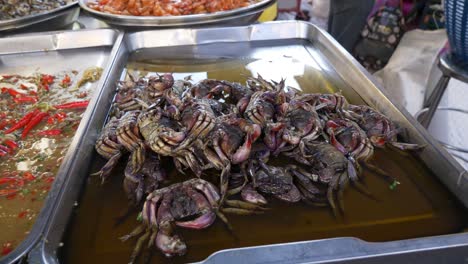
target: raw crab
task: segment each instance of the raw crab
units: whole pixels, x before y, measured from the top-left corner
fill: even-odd
[[[261,129],[257,124],[253,124],[242,118],[237,118],[232,115],[219,116],[216,121],[216,126],[209,135],[207,144],[200,144],[199,148],[203,150],[204,155],[209,162],[207,168],[213,167],[222,171],[220,175],[220,180],[221,192],[223,196],[226,194],[229,174],[231,169],[231,164],[241,164],[249,158],[252,145],[259,137],[261,133]]]
[[[367,106],[359,105],[361,106],[351,105],[349,107],[350,113],[354,118],[354,119],[364,131],[365,131],[373,146],[378,147],[383,147],[386,145],[390,145],[398,149],[403,150],[415,150],[420,149],[423,147],[416,144],[402,143],[397,141],[398,130],[392,121],[390,121],[387,117]]]
[[[208,227],[213,224],[217,216],[226,222],[226,218],[221,211],[239,214],[254,213],[262,208],[238,201],[225,201],[230,208],[219,210],[221,198],[216,187],[209,182],[201,179],[192,179],[181,183],[177,183],[167,187],[153,191],[147,198],[141,213],[143,224],[127,235],[122,237],[121,240],[125,241],[133,237],[143,234],[138,241],[131,258],[132,262],[138,256],[144,243],[149,240],[148,246],[155,244],[158,249],[167,257],[178,255],[182,255],[186,253],[187,247],[183,240],[174,232],[176,226],[184,228],[195,229],[203,229]]]
[[[372,155],[374,150],[372,145],[369,140],[365,132],[354,122],[350,120],[344,119],[335,119],[327,121],[326,126],[326,131],[330,138],[330,143],[334,146],[341,152],[348,157],[351,161],[355,162],[360,161],[365,161],[369,160]]]
[[[106,180],[112,170],[117,164],[122,155],[125,150],[121,143],[117,139],[117,128],[119,124],[120,120],[114,117],[106,124],[101,133],[96,143],[95,148],[99,155],[109,160],[101,169],[101,170],[95,174],[100,176],[103,182]]]
[[[137,173],[141,168],[145,160],[145,146],[139,130],[138,123],[138,119],[142,111],[131,111],[126,113],[125,113],[119,121],[119,124],[117,128],[117,140],[127,151],[131,153],[131,161],[133,170],[132,173]]]
[[[311,105],[315,107],[317,112],[320,114],[322,119],[328,119],[330,114],[333,115],[337,115],[340,117],[344,117],[349,118],[350,116],[347,111],[349,104],[344,96],[339,93],[332,94],[305,94],[297,96],[296,100],[307,102]]]
[[[166,180],[167,175],[165,171],[162,167],[160,158],[158,155],[151,153],[147,153],[145,160],[140,171],[136,173],[133,173],[133,167],[131,162],[128,162],[124,172],[125,176],[123,186],[129,200],[133,205],[138,205],[143,197],[143,195],[146,195],[152,192],[158,188],[160,183]]]
[[[280,123],[276,127],[280,127],[281,131],[279,134],[281,135],[281,140],[276,139],[277,145],[274,149],[276,155],[281,152],[291,150],[300,144],[301,142],[314,140],[320,136],[322,132],[322,125],[319,117],[315,110],[315,108],[306,102],[293,99],[288,103],[283,103],[280,108],[280,112],[277,123]],[[267,136],[270,127],[276,128],[271,124],[269,124],[265,133]],[[265,142],[270,142],[273,140],[267,139],[265,135]]]
[[[178,150],[175,149],[186,139],[186,129],[176,120],[172,118],[161,109],[157,107],[146,112],[140,116],[138,123],[141,133],[146,143],[151,149],[153,151],[163,156],[170,156],[174,158],[178,167],[182,164],[187,167],[190,167],[197,175],[201,175],[201,165],[199,159],[196,158],[193,151],[189,148]]]
[[[365,188],[360,183],[353,163],[349,160],[339,151],[331,145],[325,142],[314,142],[305,142],[303,149],[297,149],[288,153],[283,153],[293,158],[298,162],[308,167],[308,170],[302,169],[298,169],[298,167],[290,167],[291,172],[302,181],[300,189],[303,197],[311,199],[316,202],[316,195],[320,192],[313,188],[303,188],[302,186],[312,185],[316,182],[327,185],[327,199],[336,216],[340,215],[339,211],[344,209],[343,197],[343,193],[350,180],[358,189],[365,192]],[[338,200],[339,206],[336,205],[336,200]]]
[[[190,146],[195,140],[195,139],[202,140],[208,135],[215,126],[215,121],[216,117],[210,105],[208,100],[190,100],[183,108],[181,115],[181,122],[183,126],[187,129],[187,137],[176,147],[175,151],[179,151],[184,149]]]

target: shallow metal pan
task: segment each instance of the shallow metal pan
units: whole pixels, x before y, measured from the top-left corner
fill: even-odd
[[[78,0],[81,7],[95,17],[113,25],[129,27],[172,27],[210,25],[247,25],[256,21],[256,20],[265,9],[275,3],[277,0],[263,0],[250,6],[232,10],[212,13],[208,14],[199,14],[179,16],[140,16],[118,15],[107,13],[97,11],[88,7],[87,4],[91,2],[91,0]]]
[[[79,14],[78,1],[74,1],[66,5],[50,11],[46,12],[22,17],[14,19],[6,20],[0,20],[0,32],[5,31],[9,32],[12,31],[22,29],[29,27],[35,27],[42,28],[46,26],[50,29],[52,24],[53,28],[57,30],[62,27],[70,24],[76,20]]]
[[[113,45],[119,38],[119,32],[111,29],[104,29],[100,30],[88,30],[68,32],[54,32],[13,37],[0,39],[0,73],[32,74],[39,69],[44,72],[57,72],[66,68],[83,70],[91,66],[99,66],[105,69],[110,61],[110,55]],[[42,237],[43,232],[50,218],[52,210],[63,194],[62,190],[68,176],[68,172],[73,159],[81,155],[78,147],[83,138],[83,132],[87,123],[87,118],[92,110],[88,108],[84,114],[83,122],[81,122],[59,169],[52,187],[36,220],[27,238],[11,253],[0,259],[0,263],[13,263],[21,259]],[[99,94],[102,81],[95,84],[94,99]]]
[[[379,110],[396,122],[407,131],[405,140],[427,146],[418,156],[438,178],[464,205],[468,208],[468,174],[403,108],[394,104],[385,91],[377,86],[370,75],[335,41],[326,33],[310,23],[292,21],[267,23],[245,27],[200,29],[186,29],[139,32],[127,34],[116,51],[107,77],[103,81],[104,89],[91,108],[90,120],[84,132],[85,140],[78,147],[82,156],[73,160],[70,166],[70,175],[63,191],[64,195],[54,210],[47,229],[44,234],[44,238],[30,254],[30,261],[36,263],[59,263],[58,251],[75,203],[79,198],[80,188],[87,177],[93,154],[94,143],[104,123],[115,93],[115,83],[120,79],[129,58],[148,58],[161,60],[168,59],[210,57],[214,58],[230,57],[245,53],[256,43],[264,43],[269,52],[276,52],[276,48],[286,41],[306,42],[314,46],[314,50],[303,47],[318,63],[323,71],[336,72],[346,85],[352,88],[365,103]],[[370,243],[354,238],[339,238],[237,249],[223,250],[212,255],[201,263],[282,263],[355,262],[378,263],[407,263],[414,262],[435,263],[445,257],[455,263],[462,263],[468,255],[468,234],[457,234],[380,243]],[[314,52],[319,52],[321,56],[314,56]],[[224,34],[229,30],[229,35]]]

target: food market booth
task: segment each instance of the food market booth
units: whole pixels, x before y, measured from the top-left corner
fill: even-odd
[[[245,1],[104,1],[81,0],[49,6],[42,11],[32,10],[22,17],[20,6],[3,11],[11,15],[0,20],[1,145],[0,210],[2,263],[163,263],[167,262],[234,263],[384,263],[441,262],[460,263],[466,260],[468,249],[467,219],[468,177],[464,168],[403,108],[393,101],[368,72],[327,32],[311,23],[300,21],[257,22],[265,10],[275,13],[277,3],[273,0]]]

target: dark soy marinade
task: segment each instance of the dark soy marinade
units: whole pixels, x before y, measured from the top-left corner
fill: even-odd
[[[91,68],[82,73],[71,71],[56,73],[54,75],[39,73],[30,76],[10,75],[4,74],[0,75],[0,221],[1,230],[0,235],[0,256],[8,254],[28,235],[42,207],[60,166],[91,97],[92,92],[95,86],[82,86],[82,80],[92,81],[89,76],[100,75],[101,69]],[[23,122],[22,126],[17,125]]]
[[[454,233],[459,232],[465,227],[466,213],[450,193],[415,155],[398,153],[390,150],[376,148],[371,162],[391,174],[401,184],[390,187],[387,181],[365,169],[361,177],[362,181],[373,194],[373,200],[350,186],[344,192],[344,217],[336,218],[329,207],[315,207],[301,202],[291,204],[269,197],[268,210],[264,214],[247,216],[227,215],[235,232],[229,232],[224,224],[218,218],[212,226],[202,230],[192,230],[177,228],[176,233],[180,235],[189,247],[186,256],[167,259],[154,246],[140,257],[140,261],[150,260],[150,263],[181,263],[201,261],[217,251],[225,249],[336,237],[355,237],[368,241],[378,242]],[[124,243],[118,239],[133,230],[139,223],[137,218],[140,207],[117,225],[117,219],[126,211],[128,202],[122,187],[125,162],[121,162],[113,172],[106,184],[101,185],[99,177],[90,177],[64,241],[61,253],[61,260],[65,263],[127,263],[136,242],[135,238]],[[138,72],[143,75],[159,72],[173,72],[176,80],[191,75],[194,81],[209,78],[245,83],[247,76],[251,76],[252,70],[245,66],[252,61],[233,61],[227,60],[195,64],[179,61],[169,65],[165,62],[157,61],[142,63],[130,63],[127,68],[130,72]],[[287,78],[287,85],[299,87],[306,92],[332,93],[342,89],[342,93],[353,104],[364,103],[353,90],[341,87],[338,81],[326,75],[315,68],[304,65],[304,72],[295,76],[276,76]],[[181,175],[171,165],[165,167],[172,182],[180,182],[194,175]],[[106,161],[99,157],[91,167],[90,173],[98,171]],[[289,159],[277,158],[268,163],[279,166],[292,163]],[[267,72],[258,71],[266,78],[271,78]],[[173,164],[170,160],[163,160],[163,164]],[[257,65],[269,64],[267,60]],[[209,180],[214,176],[207,174]]]

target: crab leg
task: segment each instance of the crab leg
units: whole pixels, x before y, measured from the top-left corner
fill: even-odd
[[[257,214],[261,214],[262,212],[257,211],[253,210],[237,208],[223,208],[222,207],[221,212],[229,214],[244,215],[250,215]]]
[[[133,251],[130,257],[130,262],[128,263],[133,263],[141,252],[143,245],[148,239],[150,236],[151,232],[148,230],[144,235],[139,238]]]
[[[146,227],[146,225],[145,224],[141,224],[130,233],[119,238],[122,242],[126,242],[127,240],[139,235],[145,231]]]
[[[229,206],[242,209],[251,210],[267,210],[266,208],[253,204],[250,203],[237,200],[225,200],[224,203]]]
[[[122,155],[120,152],[119,152],[110,159],[108,161],[101,169],[101,170],[95,173],[91,174],[92,176],[97,175],[99,175],[102,180],[102,184],[103,184],[110,174],[112,170],[117,164],[117,163]]]

